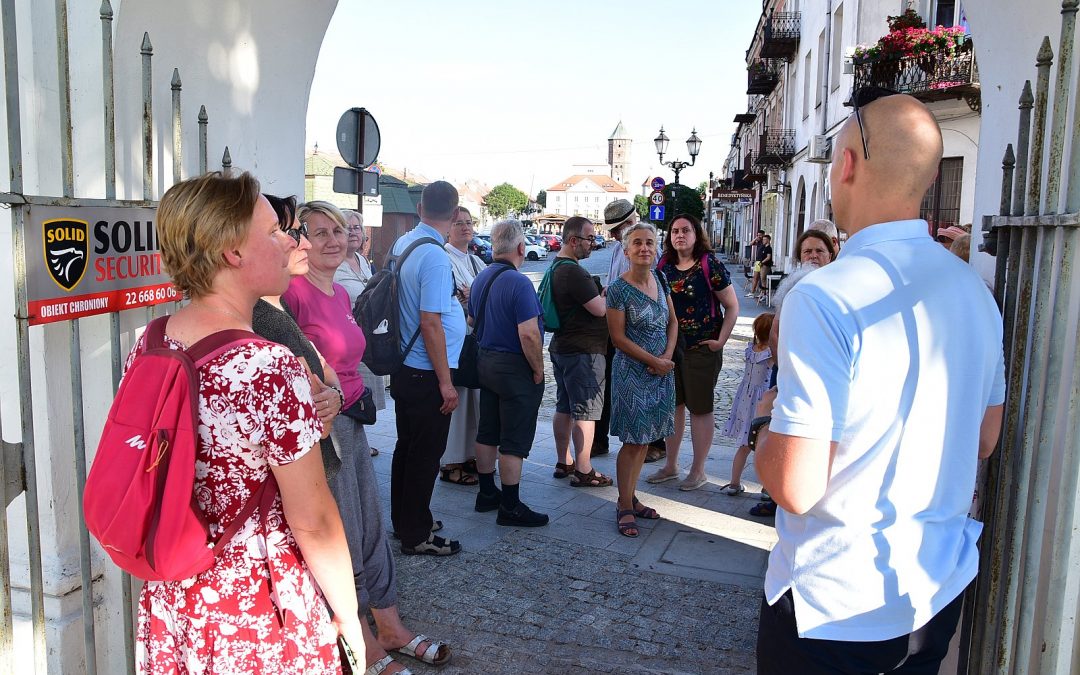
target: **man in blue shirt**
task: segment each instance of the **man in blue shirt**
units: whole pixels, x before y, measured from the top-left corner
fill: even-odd
[[[430,237],[434,242],[416,247],[399,270],[399,296],[403,352],[418,329],[420,335],[405,358],[403,367],[391,377],[391,393],[395,401],[397,437],[391,476],[391,518],[404,554],[450,555],[460,551],[460,543],[433,534],[435,524],[430,511],[430,500],[447,440],[452,412],[457,407],[458,399],[450,371],[457,367],[465,332],[465,322],[461,304],[456,300],[450,261],[443,245],[449,232],[458,202],[458,191],[446,181],[437,181],[424,188],[419,207],[420,223],[397,240],[390,253],[398,256],[414,241]]]
[[[538,412],[544,392],[544,376],[542,310],[532,282],[517,270],[525,259],[525,241],[521,223],[510,219],[497,222],[492,231],[493,263],[476,277],[470,296],[469,309],[480,348],[479,375],[481,386],[479,423],[477,435],[477,464],[480,486],[475,508],[481,512],[498,509],[497,523],[501,525],[533,527],[547,525],[548,515],[534,512],[519,499],[519,487],[523,461],[529,455],[535,434]],[[493,482],[497,452],[502,488],[501,494]]]
[[[779,336],[777,389],[762,401],[772,415],[754,421],[769,430],[758,435],[757,473],[779,507],[776,518],[778,543],[770,554],[759,624],[758,673],[936,672],[958,623],[964,591],[977,573],[980,523],[968,518],[979,460],[991,455],[1000,433],[1005,391],[1001,315],[978,273],[930,239],[927,223],[919,218],[921,200],[937,171],[943,146],[937,121],[922,103],[904,94],[869,100],[858,90],[852,94],[859,111],[837,134],[830,178],[835,221],[849,239],[834,263],[807,274],[784,298]]]

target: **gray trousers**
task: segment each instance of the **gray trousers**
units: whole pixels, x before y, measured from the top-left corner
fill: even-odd
[[[330,488],[337,502],[349,548],[360,614],[364,615],[369,608],[384,609],[397,604],[395,571],[393,558],[381,515],[377,482],[363,425],[342,413],[334,419],[331,433],[342,463],[336,475],[328,479]]]

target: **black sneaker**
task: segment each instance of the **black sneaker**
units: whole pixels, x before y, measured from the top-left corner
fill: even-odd
[[[498,509],[501,504],[501,491],[496,489],[496,491],[490,495],[482,492],[478,492],[475,502],[475,511],[480,512],[489,512]]]
[[[532,510],[522,502],[519,502],[517,506],[512,510],[508,510],[500,505],[496,523],[503,526],[532,527],[537,527],[547,525],[549,521],[549,515],[538,513]]]

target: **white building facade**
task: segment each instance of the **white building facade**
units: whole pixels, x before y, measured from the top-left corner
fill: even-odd
[[[546,189],[547,203],[546,212],[567,216],[584,216],[595,222],[602,222],[604,209],[607,204],[616,199],[633,199],[627,188],[612,178],[603,174],[575,174]]]
[[[830,143],[853,109],[845,105],[854,87],[872,85],[912,94],[926,103],[941,124],[945,148],[940,174],[925,200],[923,214],[933,231],[951,225],[970,225],[974,217],[974,195],[980,122],[980,88],[973,47],[979,36],[969,29],[961,2],[925,1],[912,7],[929,26],[939,19],[964,28],[968,42],[953,55],[900,59],[882,57],[872,62],[854,63],[852,56],[857,46],[873,44],[889,32],[887,17],[902,14],[908,3],[882,0],[772,0],[766,2],[748,53],[748,111],[738,116],[732,151],[725,166],[725,177],[731,181],[740,168],[756,188],[752,206],[735,204],[739,224],[738,243],[745,244],[759,227],[772,235],[779,269],[791,270],[795,240],[815,218],[831,218],[828,172]]]

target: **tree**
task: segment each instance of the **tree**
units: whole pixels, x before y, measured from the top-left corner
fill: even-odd
[[[545,209],[547,205],[546,202],[546,190],[541,190],[537,195],[535,200],[537,204]]]
[[[484,198],[485,206],[488,212],[493,218],[498,219],[510,214],[519,214],[528,206],[529,198],[525,193],[508,183],[503,183],[493,188]]]
[[[681,184],[672,183],[666,186],[663,191],[665,198],[665,217],[663,221],[653,221],[659,230],[667,232],[672,221],[677,215],[690,214],[702,220],[704,213],[704,206],[697,190]]]
[[[634,208],[641,219],[644,220],[648,219],[649,202],[647,197],[640,195],[635,195],[633,201]]]

